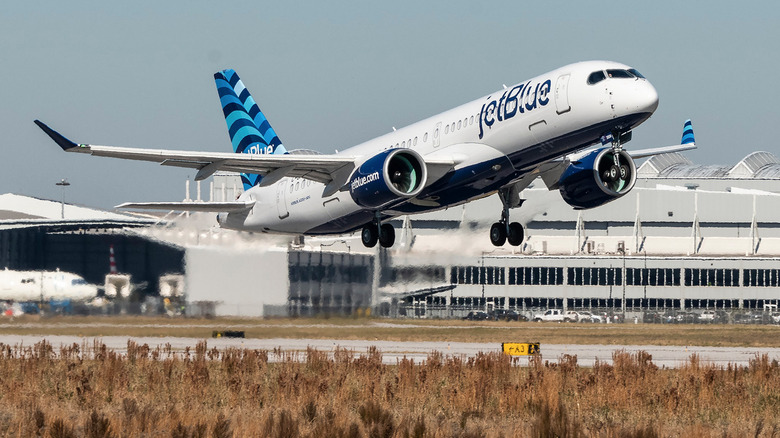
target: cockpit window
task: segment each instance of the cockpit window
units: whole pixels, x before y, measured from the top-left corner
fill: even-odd
[[[593,85],[605,79],[606,79],[606,77],[603,71],[595,71],[589,75],[587,82],[589,85]]]
[[[633,78],[634,76],[626,70],[620,69],[609,69],[608,68],[607,73],[610,78]]]
[[[631,68],[633,69],[629,69],[628,72],[641,79],[645,79],[645,78],[638,70]]]

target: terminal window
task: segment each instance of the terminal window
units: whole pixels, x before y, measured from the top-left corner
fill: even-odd
[[[501,267],[458,266],[451,269],[451,283],[456,284],[469,284],[492,285],[502,285],[506,284],[505,277],[505,269]]]
[[[609,268],[571,267],[568,270],[567,285],[586,286],[613,286],[622,284],[622,271],[618,268]]]
[[[684,271],[685,281],[684,279],[685,286],[709,286],[732,287],[739,286],[739,269],[698,269],[686,268]]]
[[[563,268],[543,267],[513,267],[509,269],[509,285],[564,285]]]
[[[779,284],[779,274],[777,269],[743,269],[743,282],[744,286],[753,287],[777,287]]]
[[[665,268],[626,268],[626,285],[631,286],[680,286],[681,281],[679,269]]]

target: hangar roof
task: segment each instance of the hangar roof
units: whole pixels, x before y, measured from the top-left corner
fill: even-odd
[[[61,202],[8,193],[0,195],[0,225],[16,224],[29,222],[30,223],[59,221],[107,221],[131,223],[148,223],[149,219],[89,208],[71,204],[64,203],[64,220],[63,219],[63,206]]]
[[[751,153],[734,166],[710,165],[696,165],[680,153],[673,153],[657,155],[649,159],[638,168],[638,176],[642,178],[708,178],[731,179],[780,179],[780,160],[773,153],[760,151]]]

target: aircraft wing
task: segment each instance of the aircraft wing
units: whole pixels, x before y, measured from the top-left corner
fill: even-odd
[[[190,201],[188,202],[129,202],[118,205],[114,208],[121,209],[156,210],[173,211],[208,212],[214,212],[218,213],[223,212],[228,213],[248,211],[256,204],[252,201],[218,202],[208,202]]]
[[[198,169],[195,181],[204,180],[219,170],[264,175],[261,186],[269,186],[284,177],[298,177],[313,180],[327,185],[326,192],[336,193],[344,184],[354,169],[355,157],[332,155],[261,154],[247,154],[203,152],[157,149],[144,149],[84,144],[78,144],[68,139],[39,120],[35,120],[36,124],[66,152],[74,152],[106,157],[155,162],[168,166]]]
[[[312,180],[326,185],[323,196],[329,196],[344,188],[355,167],[356,157],[337,155],[259,154],[246,154],[155,149],[146,149],[85,144],[78,144],[68,139],[39,120],[35,120],[36,125],[66,152],[82,153],[97,156],[154,162],[168,166],[197,169],[196,181],[204,180],[218,170],[263,175],[260,186],[269,186],[285,177],[298,177]],[[456,160],[429,158],[424,160],[429,169],[428,185],[432,183],[456,165]],[[199,210],[195,204],[178,204],[172,209],[156,203],[133,204],[123,204],[120,208],[136,208],[199,211],[218,211],[216,210]],[[243,209],[242,206],[226,206],[231,209]]]
[[[689,150],[696,149],[696,143],[685,144],[675,145],[663,147],[638,150],[625,150],[632,158],[636,159],[645,158],[651,156],[675,152],[680,152]]]

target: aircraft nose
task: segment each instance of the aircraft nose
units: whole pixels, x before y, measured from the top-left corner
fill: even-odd
[[[657,109],[659,102],[659,97],[657,92],[653,85],[649,81],[645,81],[643,89],[638,97],[640,102],[638,106],[641,112],[648,112],[653,113]]]
[[[647,80],[642,79],[638,79],[633,81],[620,80],[620,82],[615,81],[611,89],[614,114],[618,116],[652,113],[656,110],[659,102],[658,94],[656,90]]]

